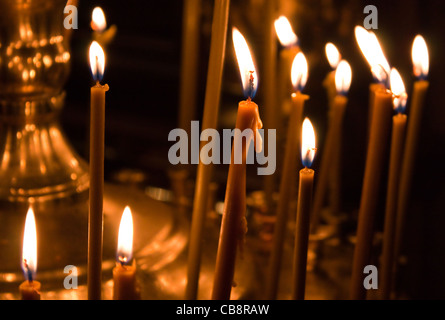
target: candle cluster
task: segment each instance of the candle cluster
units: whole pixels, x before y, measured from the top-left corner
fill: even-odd
[[[265,285],[266,299],[278,298],[280,273],[291,204],[296,201],[292,267],[292,299],[305,299],[308,252],[310,236],[318,232],[326,196],[330,195],[329,207],[331,216],[341,212],[341,174],[342,142],[345,113],[352,81],[352,68],[332,42],[325,45],[326,56],[332,69],[323,83],[327,93],[329,109],[326,139],[319,156],[314,127],[306,116],[306,108],[310,101],[304,91],[309,78],[309,65],[299,40],[287,18],[281,16],[272,23],[282,47],[279,53],[279,92],[275,100],[285,118],[287,128],[277,204],[274,214],[276,219]],[[388,63],[376,35],[361,27],[356,27],[354,33],[358,45],[369,65],[375,82],[369,85],[369,123],[365,166],[358,217],[351,277],[350,295],[351,299],[365,299],[367,294],[363,286],[363,269],[371,262],[379,188],[389,159],[382,258],[382,299],[390,299],[396,258],[400,254],[404,222],[407,206],[424,99],[429,85],[427,79],[429,63],[426,43],[420,35],[414,39],[412,55],[414,75],[418,78],[411,95],[410,116],[404,115],[408,100],[408,94],[400,73]],[[247,152],[252,142],[257,152],[261,152],[262,140],[259,130],[263,127],[259,107],[253,100],[259,87],[259,74],[247,41],[238,29],[233,28],[231,35],[240,74],[242,91],[245,98],[238,105],[230,167],[228,172],[213,283],[211,299],[230,299],[235,274],[237,253],[243,251],[244,237],[247,231],[246,208]],[[99,7],[93,11],[91,27],[94,31],[93,41],[89,49],[89,60],[94,83],[91,89],[89,172],[90,176],[88,230],[88,298],[94,300],[102,299],[103,203],[104,181],[105,102],[109,86],[101,83],[105,70],[105,54],[103,48],[114,38],[116,27],[107,28],[105,15]],[[202,130],[216,128],[228,23],[229,1],[215,1],[214,14]],[[128,205],[123,212],[119,230],[116,258],[116,266],[113,270],[113,299],[141,299],[137,275],[136,261],[133,257],[133,216]],[[188,259],[186,299],[197,299],[200,259],[208,188],[211,178],[210,166],[203,164],[200,158],[196,181]],[[37,236],[34,212],[31,206],[27,213],[23,241],[22,268],[26,279],[19,287],[22,299],[33,300],[40,299],[41,284],[36,280],[37,260]],[[321,158],[318,172],[311,168],[316,156]],[[190,11],[198,2],[194,2],[187,7]],[[390,155],[385,155],[388,142]],[[268,116],[264,122],[272,123]]]

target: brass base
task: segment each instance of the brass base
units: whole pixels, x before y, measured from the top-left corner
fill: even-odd
[[[87,299],[86,290],[86,280],[88,240],[88,191],[73,196],[45,203],[36,203],[35,207],[38,241],[38,268],[36,277],[42,284],[42,299]],[[141,273],[150,273],[159,270],[176,259],[187,245],[188,223],[185,218],[177,215],[173,207],[150,198],[140,191],[124,186],[106,184],[104,196],[103,276],[104,283],[112,278],[112,269],[115,265],[115,257],[117,245],[117,237],[120,219],[125,206],[129,205],[132,210],[134,222],[134,250],[138,268]],[[18,285],[25,280],[20,268],[24,220],[28,205],[20,202],[13,203],[5,202],[2,206],[0,229],[0,299],[19,299]],[[67,275],[63,272],[66,265],[75,265],[78,270],[78,290],[68,290],[64,288],[63,281]],[[109,293],[104,285],[104,299]]]

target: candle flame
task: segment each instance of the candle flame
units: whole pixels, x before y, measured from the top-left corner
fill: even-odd
[[[293,46],[297,44],[298,40],[297,36],[294,32],[292,27],[288,19],[284,16],[280,16],[279,18],[274,21],[274,24],[277,35],[280,42],[282,46],[287,47]]]
[[[407,100],[407,94],[406,92],[404,83],[398,71],[394,68],[391,69],[390,78],[390,82],[391,90],[393,94],[394,97],[393,102],[395,110],[400,113],[403,112],[406,106]]]
[[[104,73],[105,63],[105,55],[103,50],[99,43],[95,41],[93,41],[90,46],[89,51],[89,55],[90,65],[94,81],[101,81]]]
[[[308,66],[307,61],[304,54],[300,51],[296,56],[293,61],[291,72],[291,78],[292,84],[293,86],[296,91],[302,91],[306,84],[308,76]]]
[[[118,238],[117,257],[117,261],[123,264],[127,264],[131,261],[132,257],[133,249],[133,221],[131,212],[130,207],[126,206],[123,213],[120,224]]]
[[[246,41],[242,34],[235,28],[233,28],[232,33],[233,42],[236,56],[238,63],[243,87],[244,95],[249,98],[254,98],[258,85],[258,75],[256,72],[256,70],[250,50]]]
[[[381,82],[387,82],[390,71],[390,67],[384,54],[378,39],[374,33],[367,30],[360,26],[355,26],[355,36],[358,44],[370,67],[374,77]]]
[[[349,90],[351,84],[352,76],[352,71],[350,66],[348,62],[344,60],[341,60],[336,70],[335,77],[335,82],[337,93],[345,95]]]
[[[25,222],[24,234],[23,238],[22,261],[22,269],[24,273],[25,277],[28,281],[32,281],[35,275],[37,268],[37,246],[36,225],[34,213],[31,207],[28,210]]]
[[[429,69],[429,58],[428,49],[426,43],[424,39],[421,35],[417,35],[414,40],[412,48],[412,55],[413,67],[414,75],[419,78],[424,79],[427,77]]]
[[[325,46],[325,51],[327,59],[332,69],[336,69],[338,65],[341,60],[341,56],[340,53],[337,48],[333,43],[327,43]]]
[[[101,32],[102,32],[106,29],[107,25],[105,15],[101,7],[95,7],[92,12],[92,16],[91,27],[94,31]]]
[[[316,141],[314,129],[311,122],[308,118],[305,118],[302,127],[302,137],[301,152],[302,162],[305,167],[310,167],[313,161],[315,155],[316,147]]]

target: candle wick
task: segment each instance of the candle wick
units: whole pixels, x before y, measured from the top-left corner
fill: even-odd
[[[127,263],[128,261],[127,262],[127,257],[123,256],[119,256],[118,258],[119,262],[123,268]]]
[[[29,268],[27,261],[27,259],[24,259],[24,267],[25,267],[28,279],[27,280],[31,283],[33,282],[32,273]]]
[[[253,75],[254,71],[249,71],[250,73],[249,84],[250,90],[248,100],[250,103],[251,99],[252,94],[253,96],[254,88],[254,79]]]

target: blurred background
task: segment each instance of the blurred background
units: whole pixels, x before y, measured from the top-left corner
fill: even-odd
[[[422,121],[422,127],[409,208],[405,244],[408,262],[401,272],[400,286],[406,297],[417,299],[445,298],[445,232],[445,189],[444,177],[445,149],[442,144],[445,138],[445,109],[442,96],[445,51],[443,40],[445,2],[438,0],[357,1],[353,0],[279,0],[279,13],[287,16],[299,38],[300,48],[308,58],[309,76],[305,91],[310,97],[305,113],[314,125],[319,143],[320,154],[315,160],[313,167],[317,172],[323,152],[327,123],[327,95],[322,83],[330,69],[324,53],[324,47],[327,42],[333,42],[351,66],[353,75],[344,122],[342,154],[342,209],[350,219],[345,232],[355,233],[365,160],[368,105],[368,86],[372,81],[372,76],[354,38],[354,26],[363,24],[364,17],[363,8],[370,3],[378,8],[378,29],[374,30],[380,41],[390,65],[396,67],[401,74],[409,96],[415,78],[412,73],[411,48],[415,35],[422,34],[427,42],[430,56],[429,88]],[[173,143],[167,140],[169,131],[178,127],[183,9],[183,0],[151,1],[79,1],[78,5],[79,21],[78,29],[73,31],[71,46],[71,73],[65,86],[67,97],[61,120],[65,132],[79,154],[88,160],[89,88],[93,83],[88,62],[88,48],[92,39],[91,12],[95,6],[102,6],[109,25],[117,25],[117,35],[106,48],[106,65],[103,83],[111,86],[106,98],[106,180],[111,181],[127,181],[170,189],[168,150]],[[264,59],[264,9],[266,0],[231,0],[229,27],[237,26],[246,38],[256,59],[260,82],[255,100],[261,109],[264,96],[261,79]],[[229,31],[227,41],[218,129],[234,127],[238,101],[243,99],[240,80]],[[199,39],[199,56],[197,70],[197,96],[195,120],[201,120],[204,99],[212,20],[213,0],[202,0]],[[218,197],[223,201],[228,165],[219,165],[215,167],[214,180],[219,184]],[[386,176],[383,175],[376,229],[382,230]],[[249,170],[248,179],[248,192],[263,188],[262,178]],[[278,182],[284,151],[279,147],[277,151],[277,169],[275,176]],[[194,179],[195,165],[189,165],[191,183]],[[281,46],[277,43],[277,55]]]

